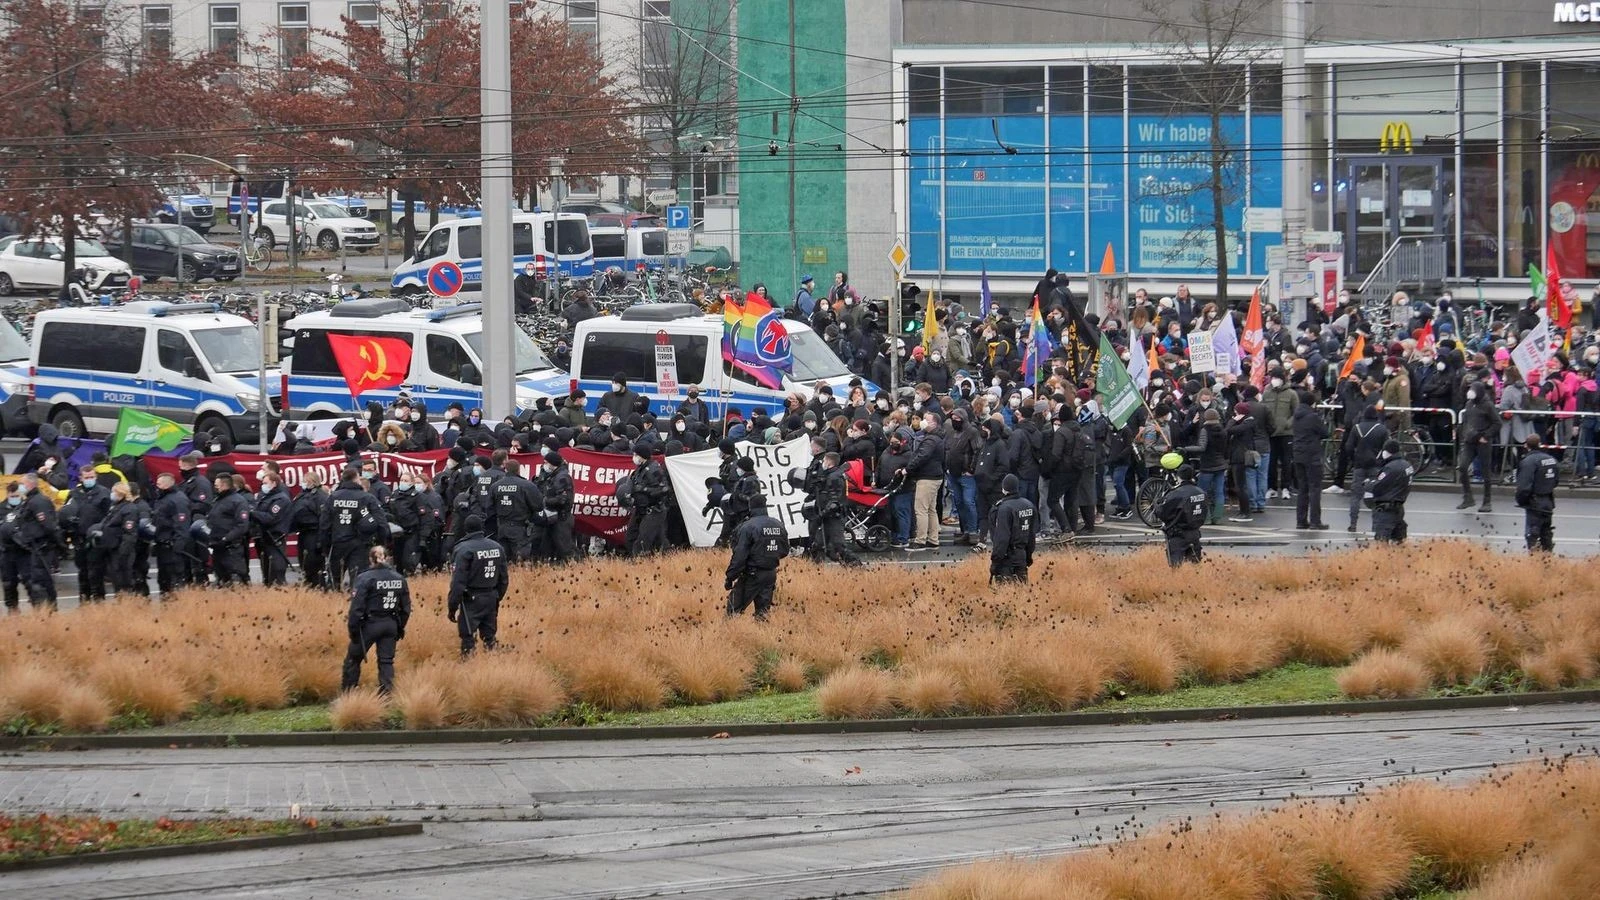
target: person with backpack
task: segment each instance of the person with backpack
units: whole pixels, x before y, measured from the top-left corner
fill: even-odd
[[[1390,436],[1381,406],[1373,406],[1364,411],[1362,418],[1354,427],[1354,434],[1351,444],[1352,473],[1353,485],[1359,487],[1376,477],[1382,451]],[[1363,499],[1363,491],[1353,489],[1350,493],[1348,533],[1358,532],[1359,515]]]
[[[817,304],[813,293],[814,281],[811,275],[806,274],[801,277],[798,289],[791,304],[784,311],[785,318],[790,318],[808,322],[812,319]]]

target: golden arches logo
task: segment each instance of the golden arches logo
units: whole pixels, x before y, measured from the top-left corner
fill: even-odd
[[[1578,154],[1575,167],[1586,169],[1600,169],[1600,153],[1589,152]]]
[[[1380,140],[1380,153],[1400,152],[1403,146],[1403,152],[1409,154],[1413,152],[1413,136],[1409,124],[1405,122],[1387,122],[1384,126]]]

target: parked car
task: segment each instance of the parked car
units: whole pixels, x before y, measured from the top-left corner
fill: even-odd
[[[0,239],[0,296],[10,295],[22,289],[60,290],[65,280],[65,266],[62,239],[57,236],[26,238],[13,236]],[[85,274],[84,286],[91,291],[125,286],[131,276],[131,269],[127,264],[111,255],[103,245],[94,240],[79,238],[74,246],[76,266]]]
[[[212,278],[218,281],[233,281],[241,274],[241,264],[237,249],[209,242],[205,237],[184,226],[156,224],[133,225],[132,246],[132,271],[152,282],[163,277],[178,277],[180,253],[182,260],[182,281],[195,282],[205,278]],[[106,240],[106,248],[115,256],[127,258],[119,234]]]
[[[646,213],[631,212],[627,213],[608,213],[588,214],[591,226],[601,227],[640,228],[665,228],[665,221],[660,215]]]
[[[201,234],[209,232],[214,225],[215,213],[212,199],[195,189],[179,193],[168,193],[164,196],[162,205],[156,212],[154,217],[160,222],[182,224]]]
[[[603,214],[635,214],[639,212],[620,202],[600,200],[596,201],[564,201],[561,205],[561,211],[578,213],[588,216]],[[620,224],[612,222],[607,224]]]
[[[326,200],[295,200],[296,231],[305,233],[316,247],[331,252],[343,247],[362,252],[375,248],[379,242],[379,234],[375,225],[366,219],[354,217],[343,207]],[[290,233],[288,222],[288,202],[280,199],[264,202],[256,219],[255,236],[269,246],[287,246]]]

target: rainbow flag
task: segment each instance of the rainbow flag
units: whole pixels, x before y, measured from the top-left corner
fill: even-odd
[[[1039,302],[1036,296],[1030,313],[1024,339],[1024,384],[1029,387],[1037,386],[1038,373],[1044,361],[1053,350],[1053,343],[1040,311]]]
[[[783,373],[792,370],[792,355],[790,341],[779,310],[775,309],[767,298],[752,292],[747,295],[743,304],[725,302],[722,347],[723,360],[749,374],[767,388],[781,389]]]

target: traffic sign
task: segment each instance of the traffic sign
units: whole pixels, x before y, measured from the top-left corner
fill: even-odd
[[[903,275],[909,260],[909,254],[902,241],[897,239],[888,254],[888,258],[896,272]]]
[[[692,233],[686,229],[669,229],[667,233],[667,256],[680,257],[688,255],[692,247]]]
[[[458,265],[450,261],[446,260],[435,263],[428,271],[426,280],[430,291],[434,294],[441,297],[451,297],[460,291],[464,282],[462,270]]]
[[[652,205],[660,207],[676,204],[678,200],[678,191],[671,189],[657,189],[649,191],[646,195],[647,202]]]
[[[687,205],[673,205],[666,207],[666,223],[668,229],[682,229],[686,230],[692,228],[692,219],[690,209]]]

